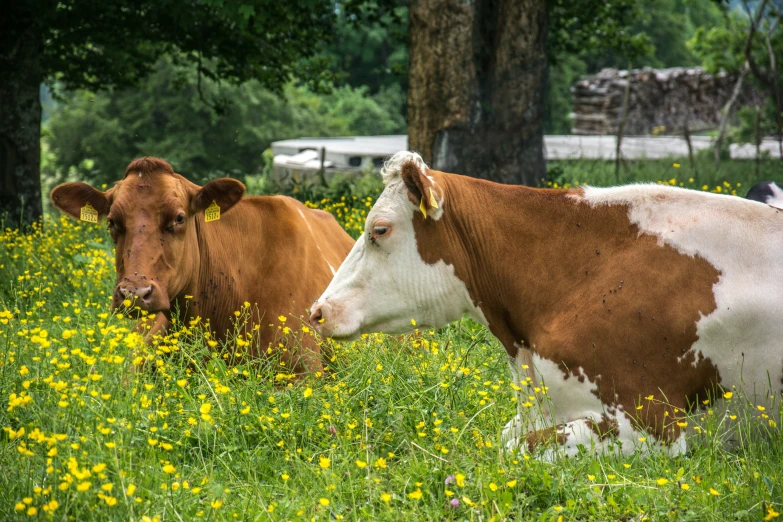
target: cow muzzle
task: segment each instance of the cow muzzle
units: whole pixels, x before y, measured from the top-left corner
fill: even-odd
[[[117,285],[114,292],[112,305],[114,310],[124,305],[129,308],[137,307],[146,312],[156,312],[168,310],[170,306],[169,301],[156,283],[147,281],[136,283],[125,281]],[[127,301],[131,303],[129,307]]]
[[[352,339],[359,335],[359,321],[353,320],[348,320],[345,316],[343,307],[337,302],[333,300],[326,299],[317,301],[312,305],[309,321],[313,328],[320,334],[329,337],[341,339]]]

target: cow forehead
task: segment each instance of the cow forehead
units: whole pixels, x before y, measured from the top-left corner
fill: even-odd
[[[366,226],[371,227],[375,221],[382,219],[395,220],[412,219],[413,215],[413,211],[404,192],[406,190],[404,184],[401,179],[398,178],[388,183],[372,208],[367,217]]]
[[[131,175],[116,185],[112,209],[121,211],[126,214],[131,214],[135,211],[143,209],[147,211],[156,210],[162,211],[176,207],[180,207],[188,203],[188,195],[186,189],[178,179],[170,175],[145,175],[141,176]]]

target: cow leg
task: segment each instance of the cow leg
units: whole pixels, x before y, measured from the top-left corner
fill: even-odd
[[[518,440],[523,434],[543,429],[548,425],[551,417],[548,402],[544,400],[538,400],[533,404],[529,399],[530,395],[535,397],[535,389],[540,387],[533,365],[532,351],[519,344],[515,343],[517,350],[516,357],[509,359],[517,403],[517,415],[508,422],[502,432],[501,440],[510,450],[518,446]]]
[[[516,345],[516,355],[510,362],[517,398],[518,414],[506,425],[502,435],[502,442],[509,451],[519,450],[528,453],[543,451],[542,459],[550,460],[559,455],[573,456],[578,454],[580,446],[590,453],[631,453],[637,450],[644,452],[652,448],[659,448],[671,454],[679,454],[685,450],[684,437],[680,437],[671,444],[663,444],[644,432],[638,431],[620,407],[607,407],[597,396],[595,385],[579,375],[565,375],[559,365],[537,355],[535,351]]]
[[[507,449],[518,448],[520,452],[535,455],[543,461],[551,462],[560,456],[571,457],[578,455],[581,446],[590,454],[596,455],[609,454],[630,454],[636,451],[647,452],[653,449],[659,449],[672,456],[684,453],[686,449],[684,433],[671,444],[662,444],[648,435],[633,428],[630,422],[623,417],[619,419],[604,413],[597,414],[555,426],[530,432],[507,442]]]
[[[512,444],[517,445],[521,453],[535,455],[544,462],[552,462],[559,456],[573,457],[578,454],[580,446],[590,449],[595,449],[595,453],[601,453],[605,447],[607,440],[595,434],[591,428],[589,419],[580,419],[552,427],[530,432],[515,440],[509,442],[508,446]]]
[[[615,437],[620,433],[616,423],[612,425],[604,416],[604,421],[598,422],[591,418],[582,418],[552,427],[529,432],[515,439],[509,440],[506,446],[508,448],[517,447],[521,453],[534,455],[543,461],[551,462],[560,456],[573,457],[577,455],[580,447],[584,447],[587,451],[597,454],[602,454],[608,448],[615,448]],[[628,444],[631,453],[634,448],[633,444]],[[606,428],[607,432],[602,432],[602,428]],[[624,443],[621,448],[625,449],[626,445]]]

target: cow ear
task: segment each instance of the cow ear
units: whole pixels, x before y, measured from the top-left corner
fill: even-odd
[[[443,207],[444,197],[443,192],[437,184],[421,169],[412,161],[408,161],[401,166],[401,176],[407,188],[409,200],[414,203],[425,219],[431,217],[435,220],[439,219],[443,212]]]
[[[104,193],[85,183],[79,182],[70,182],[58,186],[53,189],[50,195],[51,201],[57,208],[76,219],[82,219],[83,215],[82,210],[89,204],[100,217],[104,217],[108,214],[111,204],[111,195],[112,189]],[[95,214],[90,211],[86,215]]]
[[[226,212],[238,202],[242,197],[245,191],[245,186],[240,182],[231,178],[222,178],[211,181],[198,190],[195,195],[191,198],[190,209],[191,213],[195,214],[203,211],[207,208],[214,202],[219,206],[221,212]]]

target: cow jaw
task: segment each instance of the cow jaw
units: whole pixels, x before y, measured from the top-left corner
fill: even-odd
[[[407,190],[401,178],[387,180],[387,186],[368,216],[363,236],[356,243],[325,292],[313,305],[312,324],[320,333],[334,338],[349,339],[370,332],[403,333],[419,328],[438,328],[469,313],[475,320],[486,324],[483,314],[473,304],[465,284],[454,274],[454,267],[441,260],[432,265],[425,263],[418,251],[413,224],[414,212],[418,211],[408,197]],[[373,229],[375,222],[382,222],[389,225],[388,237],[373,239]]]

